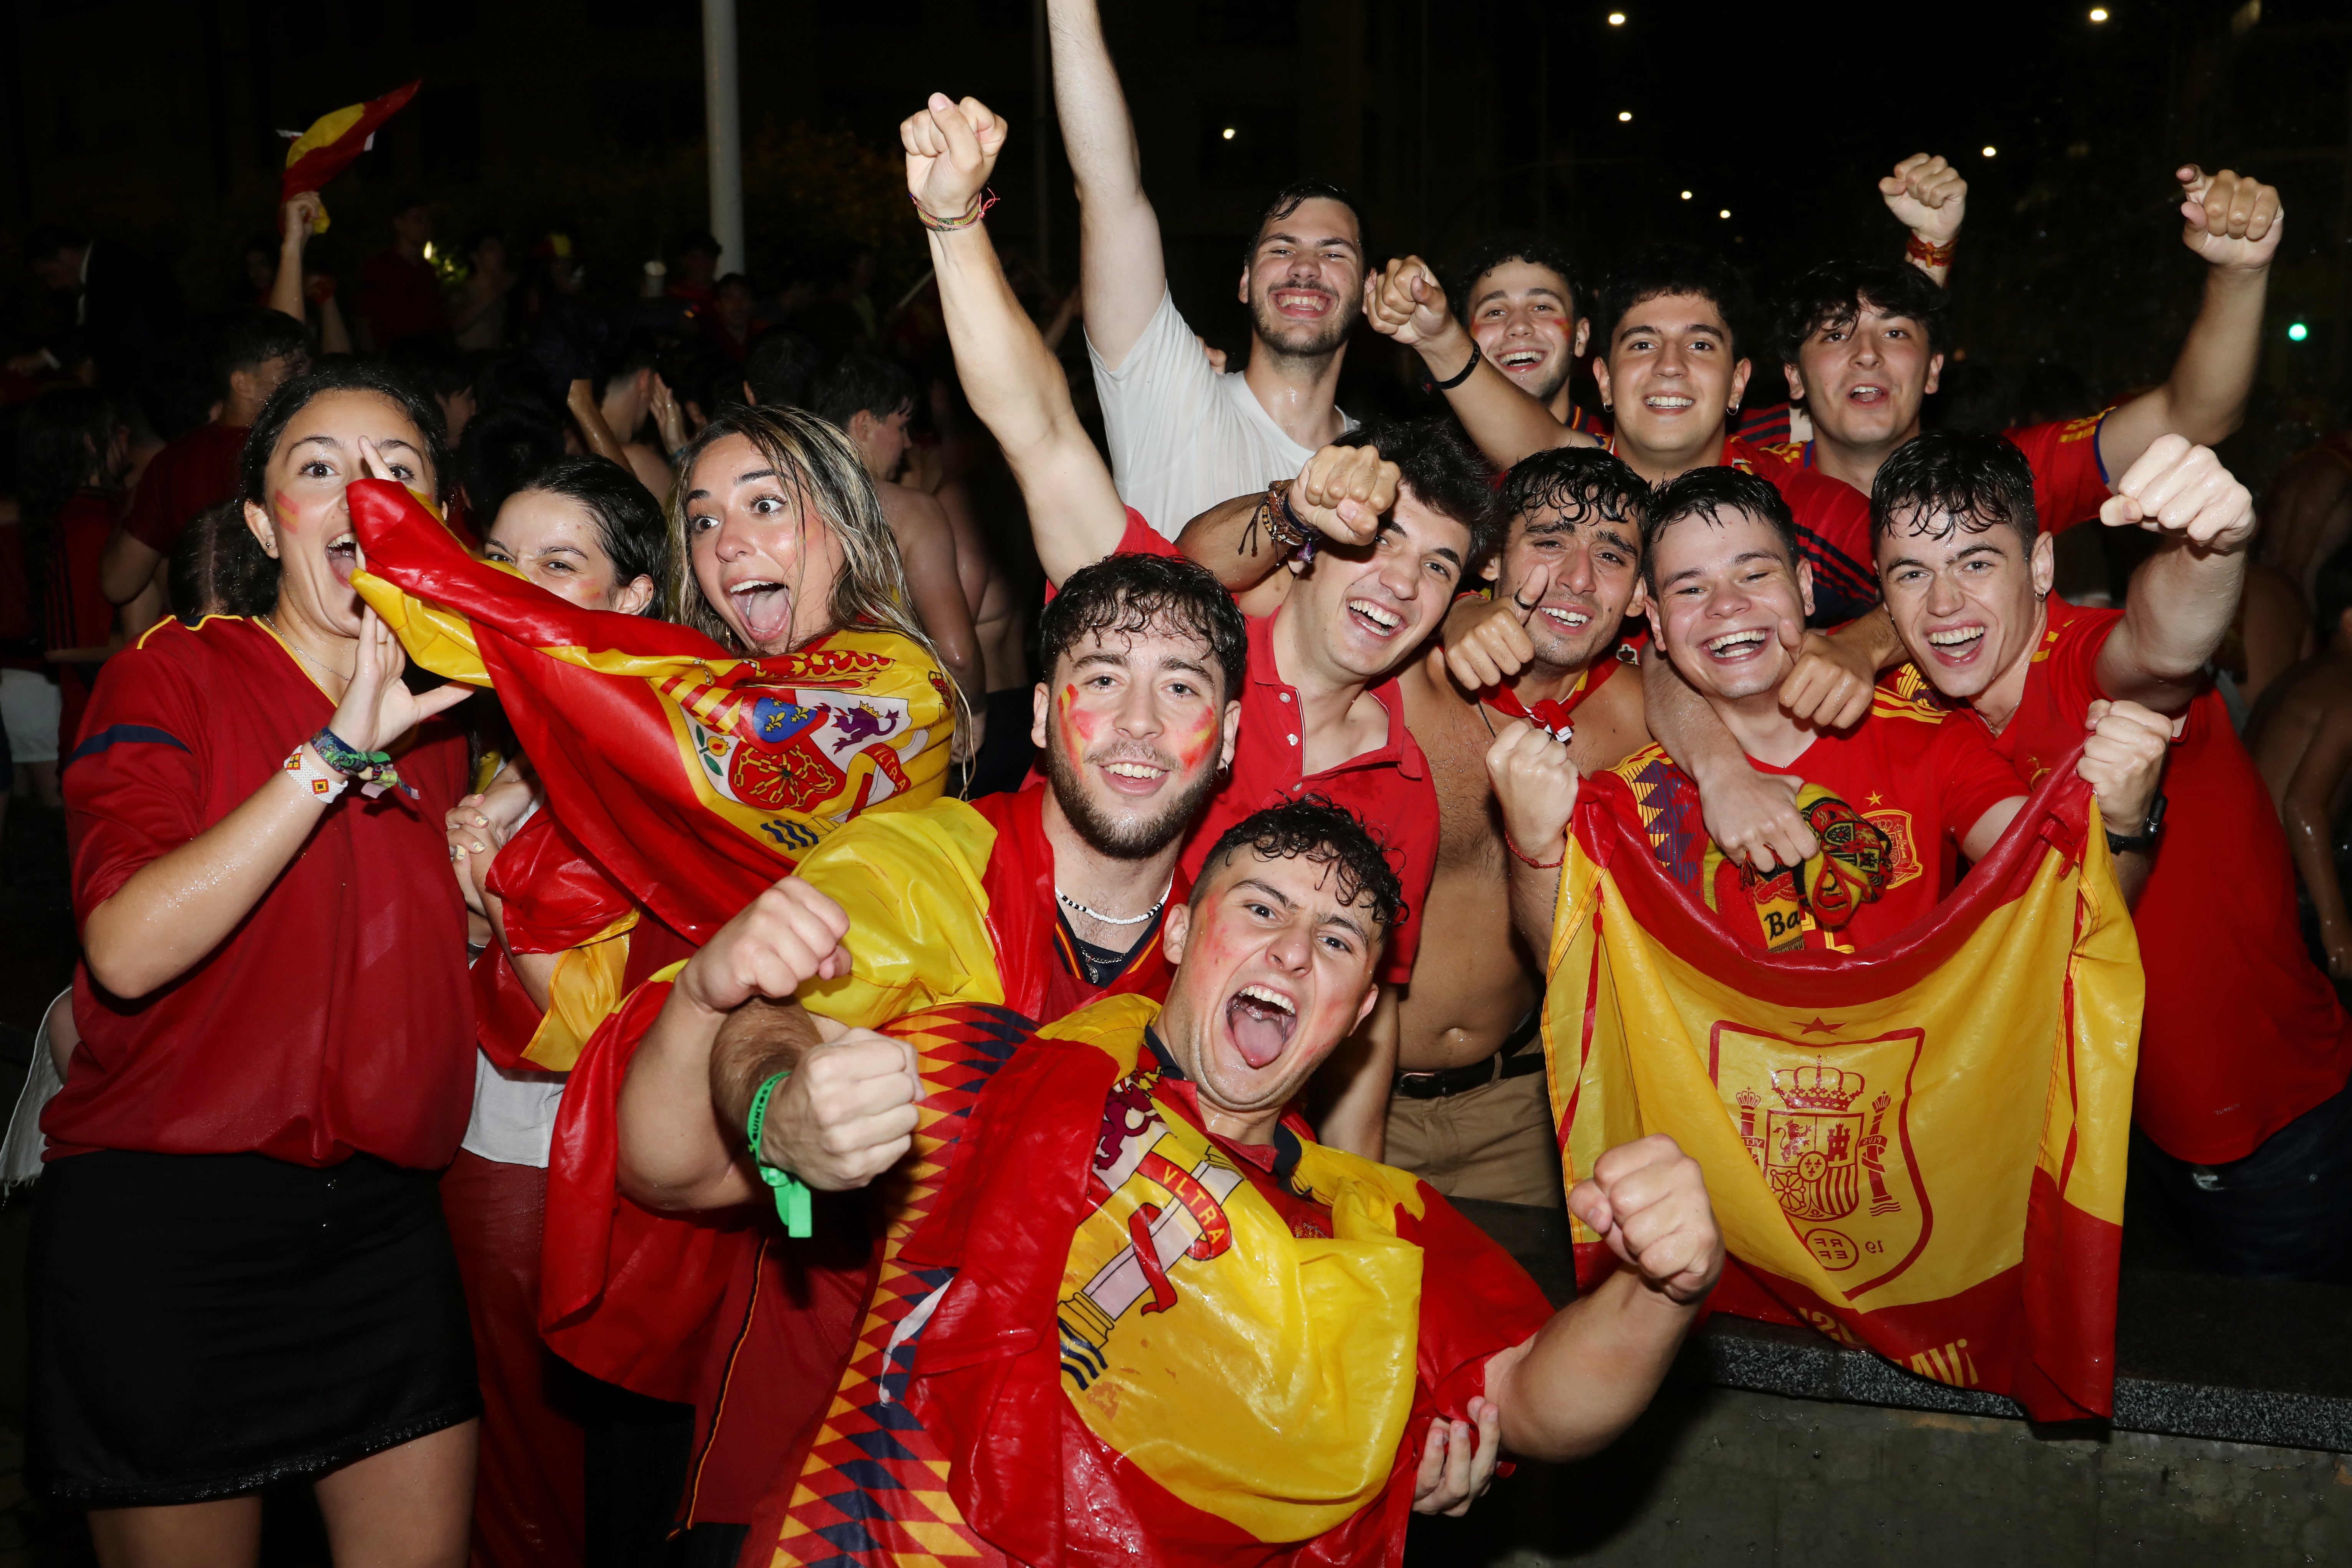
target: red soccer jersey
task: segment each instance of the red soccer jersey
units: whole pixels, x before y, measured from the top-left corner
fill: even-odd
[[[1234,757],[1226,784],[1213,796],[1187,842],[1181,863],[1186,879],[1196,879],[1213,847],[1226,830],[1256,811],[1315,792],[1354,812],[1383,846],[1403,885],[1407,912],[1388,938],[1379,978],[1397,984],[1409,981],[1417,948],[1420,914],[1433,873],[1438,840],[1438,806],[1425,759],[1406,727],[1402,692],[1393,678],[1370,689],[1389,715],[1388,738],[1381,746],[1313,774],[1305,773],[1297,689],[1282,680],[1271,644],[1272,628],[1285,610],[1273,616],[1250,618],[1248,668]],[[1130,508],[1118,552],[1145,552],[1181,558],[1181,552]]]
[[[362,262],[360,276],[359,312],[369,321],[375,348],[380,351],[405,338],[448,331],[446,311],[436,271],[428,261],[409,259],[394,248],[385,248]]]
[[[114,526],[113,509],[103,492],[85,489],[69,498],[53,521],[47,587],[45,599],[46,646],[53,649],[103,647],[114,636],[115,610],[101,588],[101,563]],[[61,700],[58,756],[68,756],[77,739],[100,665],[72,661],[57,665]]]
[[[236,495],[239,487],[239,462],[247,433],[247,427],[207,423],[175,438],[154,456],[144,471],[123,524],[126,532],[154,550],[168,554],[182,531],[199,512]]]
[[[2298,930],[2294,871],[2284,834],[2265,786],[2235,733],[2220,695],[2209,689],[2194,699],[2168,759],[2163,786],[2168,806],[2152,871],[2134,914],[2147,984],[2134,1112],[2142,1129],[2174,1157],[2210,1166],[2242,1158],[2289,1121],[2339,1091],[2352,1070],[2352,1026],[2332,986],[2308,957]],[[1993,743],[2033,781],[2082,742],[2087,705],[2103,695],[2096,670],[2099,654],[2124,612],[2074,607],[2053,595],[2019,709]]]
[[[467,1122],[474,1082],[473,1032],[466,974],[465,921],[441,823],[467,788],[465,739],[444,720],[397,755],[400,772],[422,797],[363,799],[355,789],[328,809],[301,850],[228,939],[174,982],[133,1003],[98,991],[85,963],[75,973],[75,1016],[83,1039],[42,1120],[52,1158],[99,1149],[183,1153],[252,1152],[320,1167],[363,1152],[408,1168],[439,1168],[455,1155]],[[329,722],[336,707],[284,647],[256,622],[215,616],[193,630],[168,619],[108,664],[91,703],[85,734],[63,772],[78,921],[121,889],[137,870],[212,827],[269,780],[296,744]]]
[[[1887,941],[1930,914],[1957,881],[1958,841],[1993,805],[2028,793],[2015,768],[1995,751],[1976,724],[1949,721],[1942,710],[1880,689],[1868,717],[1850,731],[1821,733],[1801,756],[1783,767],[1749,757],[1757,771],[1793,777],[1826,787],[1887,835],[1891,850],[1885,888],[1877,900],[1861,905],[1842,931],[1818,931],[1807,916],[1806,948],[1852,952]],[[1704,843],[1674,837],[1677,821],[1696,826],[1696,813],[1662,813],[1661,795],[1685,785],[1662,748],[1653,745],[1629,758],[1614,771],[1628,781],[1654,850],[1677,879],[1695,888],[1703,871]],[[1738,868],[1726,866],[1718,875],[1717,903],[1735,935],[1762,950],[1761,928],[1739,909]]]

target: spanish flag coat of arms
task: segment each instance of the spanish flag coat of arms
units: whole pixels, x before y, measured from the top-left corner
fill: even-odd
[[[1992,853],[1934,913],[1891,941],[1856,953],[1754,952],[1656,863],[1613,774],[1587,780],[1573,818],[1550,945],[1544,1035],[1566,1180],[1572,1185],[1610,1146],[1664,1131],[1701,1163],[1731,1260],[1712,1305],[1743,1316],[1804,1324],[1943,1383],[2010,1394],[2038,1420],[2104,1416],[2111,1412],[2115,1304],[2127,1140],[2143,993],[2137,946],[2087,787],[2068,766],[2052,771]],[[1597,1236],[1575,1227],[1580,1282],[1597,1280],[1613,1262]]]

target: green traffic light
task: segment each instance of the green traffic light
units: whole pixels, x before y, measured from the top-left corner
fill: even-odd
[[[2291,342],[2305,342],[2308,335],[2308,326],[2300,321],[2291,324],[2287,329],[2287,336]]]

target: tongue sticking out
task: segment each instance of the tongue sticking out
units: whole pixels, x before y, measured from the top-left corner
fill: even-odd
[[[1246,1063],[1254,1069],[1265,1068],[1281,1055],[1296,1026],[1296,1016],[1268,1003],[1245,995],[1236,995],[1229,1004],[1227,1011],[1228,1031]]]
[[[784,636],[789,629],[792,615],[791,593],[780,586],[759,586],[735,592],[732,595],[750,641],[756,645],[764,646]]]

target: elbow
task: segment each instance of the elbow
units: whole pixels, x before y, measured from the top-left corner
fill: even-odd
[[[123,1001],[138,1001],[173,977],[158,960],[162,954],[157,943],[132,940],[131,933],[117,929],[122,922],[115,917],[110,901],[94,910],[83,927],[82,940],[84,963],[93,984],[111,996]]]

